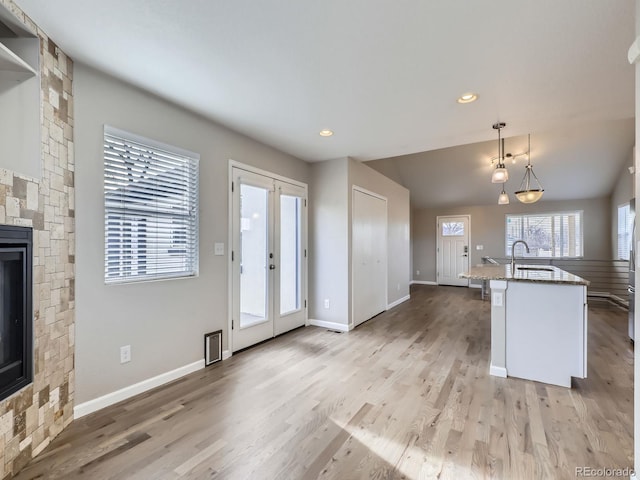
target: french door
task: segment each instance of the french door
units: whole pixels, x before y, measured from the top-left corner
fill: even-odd
[[[306,187],[233,166],[232,176],[232,351],[236,351],[304,325],[306,321]]]

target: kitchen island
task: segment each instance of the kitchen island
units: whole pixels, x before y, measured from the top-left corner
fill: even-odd
[[[513,273],[510,265],[480,265],[459,276],[470,279],[489,281],[491,292],[491,358],[490,375],[503,377],[512,376],[571,388],[571,377],[587,378],[587,280],[555,267],[546,265],[516,265]]]

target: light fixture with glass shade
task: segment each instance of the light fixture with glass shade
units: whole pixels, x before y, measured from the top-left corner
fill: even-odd
[[[514,193],[520,202],[529,204],[537,202],[542,197],[544,190],[538,178],[534,172],[530,160],[530,133],[528,139],[528,151],[527,158],[528,162],[526,166],[525,174],[521,183],[520,190]],[[532,177],[533,175],[533,180],[537,186],[532,183]]]
[[[501,205],[506,205],[510,203],[509,197],[504,188],[504,183],[503,186],[502,191],[500,194],[498,198],[498,204]]]
[[[504,139],[501,140],[501,134],[500,136],[501,129],[507,125],[503,122],[500,122],[493,125],[494,129],[498,130],[498,158],[496,167],[492,174],[492,183],[504,183],[508,180],[509,176],[508,172],[504,163]]]

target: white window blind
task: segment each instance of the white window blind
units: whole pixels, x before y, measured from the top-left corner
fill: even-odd
[[[623,260],[629,260],[629,255],[631,247],[632,233],[632,218],[629,204],[628,203],[618,207],[618,217],[617,240],[617,247],[618,259]]]
[[[583,257],[583,225],[582,221],[583,215],[582,211],[569,212],[509,215],[506,216],[506,255],[511,256],[512,244],[517,240],[522,239],[529,245],[530,253],[516,251],[519,255],[535,257]]]
[[[104,139],[105,252],[105,283],[113,283],[191,276],[198,274],[198,155],[165,145],[105,126]]]

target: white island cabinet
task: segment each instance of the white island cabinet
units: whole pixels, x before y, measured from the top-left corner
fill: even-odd
[[[523,378],[571,388],[571,377],[587,378],[587,291],[588,281],[552,266],[529,265],[517,265],[513,275],[510,265],[484,265],[473,268],[462,276],[466,278],[490,281],[491,293],[491,362],[490,373],[495,376]]]

